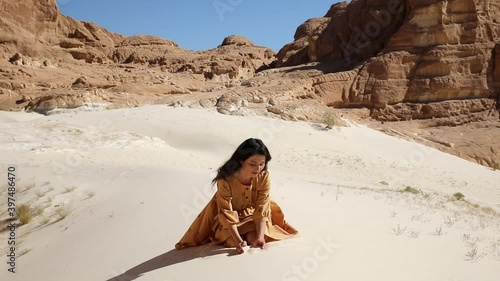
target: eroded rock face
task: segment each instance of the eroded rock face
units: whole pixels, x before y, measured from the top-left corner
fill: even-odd
[[[0,0],[0,55],[10,59],[14,53],[18,53],[27,57],[42,57],[67,60],[73,59],[92,64],[114,63],[141,64],[160,66],[171,72],[191,73],[205,75],[205,79],[216,79],[220,80],[245,78],[254,74],[257,69],[271,63],[275,53],[268,48],[256,46],[248,39],[241,36],[233,35],[225,38],[221,45],[215,49],[202,52],[194,52],[180,48],[175,42],[155,36],[141,35],[126,37],[109,31],[93,23],[74,20],[59,13],[55,0],[24,0],[18,1]]]
[[[268,66],[274,59],[275,52],[268,48],[254,45],[249,39],[235,35],[226,37],[221,45],[211,50],[196,52],[181,48],[175,42],[155,36],[144,35],[124,36],[109,31],[93,23],[74,20],[59,13],[55,0],[0,0],[0,88],[11,91],[0,99],[0,109],[17,110],[25,109],[50,108],[47,104],[64,107],[74,106],[71,97],[96,88],[105,89],[117,95],[112,102],[126,104],[129,99],[128,94],[152,96],[137,98],[145,102],[149,102],[160,95],[189,93],[253,77],[256,71]],[[56,89],[72,89],[62,95]],[[87,79],[78,79],[84,75]],[[32,97],[29,101],[26,96]]]
[[[22,0],[14,1],[2,0],[0,3],[0,10],[3,11],[1,20],[3,24],[13,23],[34,34],[43,33],[48,28],[56,23],[59,16],[59,12],[56,4],[56,0]]]
[[[231,35],[223,39],[221,46],[233,45],[242,46],[242,45],[247,46],[254,46],[253,42],[250,40],[242,36],[236,35]]]
[[[77,21],[69,17],[66,17],[59,12],[55,0],[22,0],[18,1],[0,0],[0,41],[1,45],[0,54],[1,57],[20,51],[24,55],[32,57],[65,58],[65,54],[76,51],[75,49],[83,47],[89,47],[88,52],[99,55],[101,61],[105,61],[106,53],[108,52],[107,48],[113,48],[116,43],[123,40],[123,36],[110,32],[103,28],[93,23]],[[86,50],[79,51],[78,57],[90,57],[85,55],[80,54]]]
[[[329,17],[324,17],[322,18],[315,18],[307,20],[306,22],[298,27],[294,35],[295,41],[284,46],[277,54],[277,66],[281,67],[283,66],[296,65],[308,62],[309,61],[316,61],[317,59],[315,47],[315,41],[330,21]]]
[[[313,42],[315,59],[338,65],[340,70],[336,75],[325,76],[314,85],[326,104],[337,107],[373,107],[376,117],[383,119],[394,119],[394,116],[407,116],[406,108],[398,115],[394,106],[388,111],[383,109],[389,106],[405,103],[413,104],[441,102],[454,100],[494,98],[500,90],[499,81],[498,59],[494,56],[498,50],[497,43],[500,39],[500,5],[498,1],[484,0],[480,1],[466,0],[442,1],[418,0],[394,0],[388,1],[366,0],[356,0],[349,4],[341,3],[333,5],[327,15],[331,19],[325,28],[319,28],[320,36]],[[310,56],[311,44],[306,44],[301,36],[296,36],[296,41],[286,46],[279,53],[277,65],[294,65],[312,61]],[[416,118],[430,118],[447,114],[438,110],[431,114],[410,114]],[[297,29],[298,34],[304,34],[302,26]],[[390,116],[384,116],[384,112],[390,112]],[[342,68],[349,71],[343,73]]]

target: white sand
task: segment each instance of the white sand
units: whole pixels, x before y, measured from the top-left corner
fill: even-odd
[[[17,202],[45,207],[43,214],[27,225],[17,228],[18,253],[29,251],[16,259],[16,274],[7,272],[8,264],[1,262],[0,280],[68,281],[145,280],[346,280],[422,281],[497,280],[500,275],[500,218],[486,206],[500,212],[500,173],[424,146],[385,135],[362,126],[322,131],[316,124],[255,117],[241,117],[221,115],[212,110],[173,108],[161,104],[136,108],[94,112],[77,112],[45,116],[29,113],[0,112],[0,174],[6,175],[7,165],[13,164],[17,166],[18,185]],[[205,246],[176,251],[173,247],[215,191],[209,184],[218,166],[229,157],[239,143],[249,137],[261,137],[271,151],[272,196],[283,208],[287,220],[300,231],[302,237],[271,243],[268,251],[248,248],[244,255],[234,255],[233,249]],[[6,219],[6,176],[0,176],[5,182],[0,182],[0,213]],[[57,221],[56,208],[68,204],[73,211],[65,219]],[[0,251],[6,262],[8,231],[0,234]],[[424,194],[395,192],[407,186],[420,189]],[[467,202],[450,199],[455,192],[463,193]],[[49,223],[42,225],[43,217],[51,218]],[[72,185],[77,189],[65,193]]]

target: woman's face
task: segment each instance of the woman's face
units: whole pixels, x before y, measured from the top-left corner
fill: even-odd
[[[265,161],[266,159],[264,155],[254,155],[246,159],[243,163],[242,161],[242,166],[240,172],[243,176],[250,177],[252,178],[256,176],[262,171],[265,166],[266,162]]]

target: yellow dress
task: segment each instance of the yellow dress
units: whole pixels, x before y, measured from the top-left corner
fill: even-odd
[[[219,179],[217,182],[217,191],[205,207],[197,217],[181,239],[175,246],[177,250],[187,247],[200,245],[209,243],[214,244],[220,244],[225,242],[230,237],[229,228],[233,225],[237,225],[239,234],[245,234],[255,229],[255,222],[266,221],[265,238],[266,242],[280,240],[293,237],[298,235],[298,231],[287,223],[284,219],[284,215],[279,205],[269,197],[270,185],[269,172],[263,170],[258,176],[253,179],[251,185],[243,185],[234,176],[226,179]]]

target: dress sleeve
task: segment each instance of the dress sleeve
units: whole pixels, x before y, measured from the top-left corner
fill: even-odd
[[[270,211],[270,200],[269,196],[270,192],[270,183],[269,174],[266,170],[258,183],[256,192],[257,192],[255,205],[255,209],[253,214],[253,218],[254,222],[269,221]]]
[[[237,212],[233,211],[232,200],[232,193],[230,188],[227,182],[223,179],[219,179],[217,182],[217,191],[216,200],[218,208],[219,218],[219,222],[225,227],[229,227],[239,223],[239,217]]]

